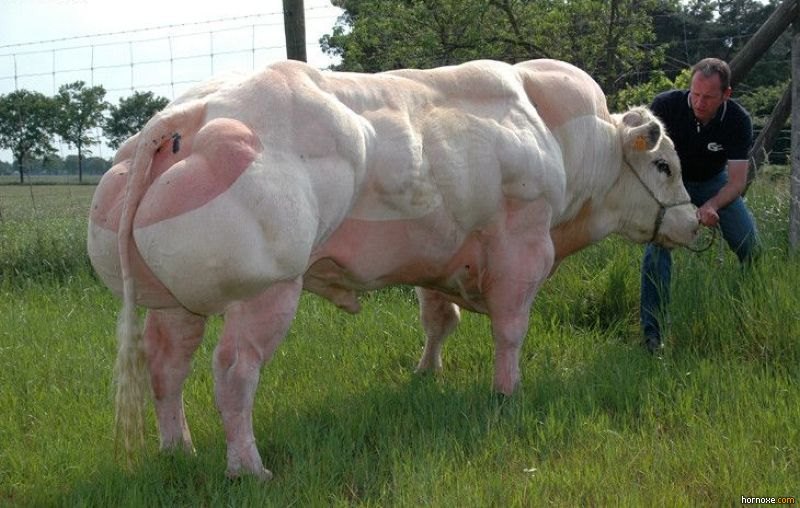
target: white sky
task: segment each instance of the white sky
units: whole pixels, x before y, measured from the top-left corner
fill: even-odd
[[[284,36],[282,0],[87,0],[0,0],[0,95],[22,88],[53,95],[60,85],[79,80],[106,87],[108,101],[115,104],[134,90],[152,92],[172,99],[194,83],[228,70],[248,71],[286,58]],[[308,64],[324,69],[333,62],[319,49],[319,38],[332,30],[341,9],[332,6],[329,0],[304,0]],[[107,147],[97,147],[93,155],[112,156]],[[11,162],[10,152],[0,150],[0,160]],[[61,146],[62,156],[70,151]]]

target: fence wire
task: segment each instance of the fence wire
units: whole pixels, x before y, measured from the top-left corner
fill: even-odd
[[[219,73],[254,70],[286,57],[282,11],[278,11],[180,24],[4,45],[0,45],[0,95],[24,88],[54,96],[61,85],[82,80],[90,86],[102,85],[106,91],[106,100],[113,104],[137,91],[150,91],[173,100],[193,85]],[[307,6],[306,14],[307,33],[315,25],[323,32],[332,30],[332,21],[341,10],[328,4]],[[319,49],[319,41],[308,38],[309,58],[315,57],[317,62],[309,62],[320,67],[330,65]],[[102,140],[90,150],[96,155],[109,157],[112,152]],[[62,157],[73,152],[62,143],[56,142]],[[94,134],[102,139],[102,131],[98,128]]]

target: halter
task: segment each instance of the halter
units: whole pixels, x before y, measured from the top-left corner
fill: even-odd
[[[641,178],[633,166],[628,160],[626,155],[623,155],[623,161],[631,170],[637,179],[642,185],[649,195],[655,200],[659,207],[654,226],[653,234],[648,243],[654,243],[659,232],[667,209],[688,204],[692,204],[690,200],[686,200],[678,202],[666,204],[662,202]]]

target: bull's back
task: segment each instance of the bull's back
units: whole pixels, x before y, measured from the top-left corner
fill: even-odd
[[[362,220],[399,220],[417,218],[444,209],[468,230],[489,220],[505,198],[527,201],[544,198],[557,208],[561,206],[564,188],[563,162],[556,139],[528,99],[517,70],[510,65],[491,61],[477,61],[460,65],[428,70],[400,70],[375,75],[333,74],[324,83],[348,108],[367,122],[371,133],[365,180],[350,216]]]

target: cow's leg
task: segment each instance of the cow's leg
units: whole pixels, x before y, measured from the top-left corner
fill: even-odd
[[[420,306],[420,318],[426,337],[426,341],[422,355],[417,367],[417,372],[432,371],[440,371],[442,367],[441,351],[445,338],[449,336],[459,323],[460,314],[458,306],[450,301],[438,291],[417,287],[416,292]]]
[[[183,384],[189,372],[191,357],[202,340],[206,318],[191,313],[183,309],[171,309],[169,310],[152,310],[148,312],[144,334],[144,342],[159,428],[161,449],[166,450],[182,448],[192,453],[193,446],[185,416],[182,395]]]
[[[229,477],[251,474],[265,480],[271,478],[271,473],[265,469],[255,443],[252,420],[253,403],[262,364],[269,360],[284,337],[294,317],[302,288],[302,283],[299,278],[293,281],[277,283],[253,299],[232,305],[226,312],[222,338],[215,352],[213,366],[215,378],[215,395],[217,405],[222,417],[227,443],[227,473]]]
[[[507,210],[505,221],[487,245],[487,270],[482,280],[495,344],[495,362],[494,389],[503,394],[511,395],[520,380],[519,365],[519,355],[523,341],[528,329],[530,309],[536,293],[552,268],[555,256],[554,247],[549,233],[550,209],[546,203],[539,202]]]

